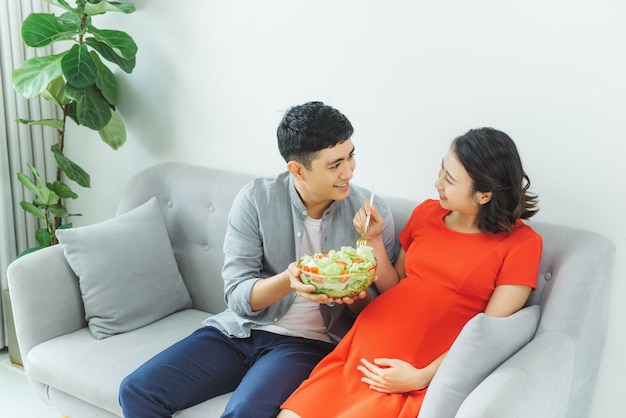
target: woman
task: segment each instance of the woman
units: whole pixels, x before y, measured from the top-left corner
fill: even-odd
[[[398,277],[384,277],[383,283],[400,282],[394,286],[382,286],[383,293],[364,309],[350,331],[330,354],[319,363],[311,374],[283,405],[279,417],[315,417],[322,410],[327,417],[416,417],[428,386],[448,350],[467,321],[480,312],[497,317],[507,316],[521,309],[536,285],[542,244],[540,236],[523,222],[537,212],[537,196],[528,193],[530,181],[523,169],[515,144],[506,133],[490,128],[474,129],[454,140],[443,160],[435,185],[440,200],[427,200],[416,208],[399,237],[402,249],[393,269],[389,269],[380,234],[383,222],[374,208],[362,208],[353,219],[357,229],[362,230],[367,210],[371,210],[368,244],[374,247],[384,272],[396,271]]]

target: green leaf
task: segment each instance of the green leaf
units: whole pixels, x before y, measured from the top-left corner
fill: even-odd
[[[60,149],[58,144],[54,144],[51,148],[51,150],[54,155],[57,165],[68,178],[74,181],[81,186],[86,188],[90,188],[90,178],[89,174],[85,172],[82,168],[73,162],[68,158],[64,156]]]
[[[70,100],[70,101],[66,107],[67,116],[71,118],[75,123],[79,124],[79,123],[76,117],[76,101],[74,100]],[[66,91],[66,96],[71,99],[70,95],[71,94],[67,92],[67,88]]]
[[[110,105],[103,97],[95,85],[85,89],[77,89],[70,85],[66,85],[66,95],[76,101],[76,112],[75,116],[78,124],[86,126],[94,130],[102,129],[109,121],[111,117]]]
[[[59,181],[55,181],[47,186],[56,193],[61,199],[68,198],[74,199],[78,198],[78,195],[72,191],[70,187],[64,183]]]
[[[73,10],[62,14],[62,15],[58,16],[59,21],[68,24],[73,25],[80,29],[82,24],[82,20],[83,15],[82,8],[73,9]],[[88,18],[87,25],[90,21],[90,18]],[[84,34],[84,28],[83,31]]]
[[[96,40],[105,44],[110,47],[113,52],[119,56],[126,59],[135,58],[138,48],[132,37],[123,31],[113,30],[101,30],[89,25],[86,32],[93,34]]]
[[[35,167],[31,163],[26,163],[35,179],[35,182],[21,173],[18,173],[18,179],[27,189],[40,198],[39,202],[41,206],[47,206],[58,203],[59,197],[47,187]]]
[[[34,201],[40,205],[47,207],[58,203],[59,197],[51,190],[47,186],[36,169],[32,164],[28,163],[27,164],[35,179],[37,185],[27,177],[20,173],[18,173],[18,179],[28,189],[41,199]]]
[[[123,121],[117,112],[111,110],[111,118],[108,124],[103,128],[98,131],[101,139],[113,149],[116,150],[120,148],[124,144],[126,140],[126,130],[125,125]]]
[[[47,46],[58,41],[73,39],[77,34],[79,27],[60,20],[52,14],[38,13],[31,13],[24,21],[21,30],[22,38],[27,46],[37,48]]]
[[[134,56],[128,59],[124,58],[113,51],[113,49],[103,42],[98,41],[93,38],[86,38],[84,42],[95,50],[105,59],[117,65],[124,71],[129,74],[132,73],[136,63],[136,60]]]
[[[50,82],[42,94],[42,97],[46,99],[46,100],[59,106],[63,106],[69,103],[69,99],[65,95],[65,80],[60,76]]]
[[[83,44],[81,45],[75,44],[62,59],[61,64],[63,72],[68,84],[78,88],[86,88],[94,84],[97,76],[97,69],[95,64],[92,59],[87,46]]]
[[[118,85],[116,77],[110,70],[101,60],[99,56],[95,51],[91,51],[90,53],[97,69],[96,85],[109,104],[113,105],[117,102],[118,94]]]
[[[134,4],[114,2],[103,1],[96,4],[86,3],[84,8],[85,13],[91,16],[99,14],[103,14],[107,12],[120,12],[128,14],[134,12],[136,9]]]
[[[27,125],[34,125],[49,126],[61,131],[65,130],[64,129],[64,125],[62,121],[57,119],[30,120],[18,118],[19,119],[15,119],[20,123]]]
[[[42,94],[48,86],[50,82],[62,75],[61,62],[66,52],[60,54],[41,57],[32,58],[24,62],[17,68],[13,70],[12,75],[14,89],[28,99],[36,97]]]
[[[46,2],[55,6],[60,7],[68,11],[73,11],[72,7],[64,0],[45,0]]]
[[[29,163],[27,163],[27,165],[38,183],[43,185],[44,183],[36,168],[31,164]]]
[[[52,191],[46,186],[44,186],[46,191],[46,192],[43,197],[44,197],[43,201],[44,201],[45,206],[48,207],[55,205],[59,202],[60,199],[58,195]]]
[[[22,201],[20,205],[24,211],[33,215],[42,220],[46,220],[46,217],[44,212],[30,202]]]
[[[60,218],[65,218],[69,216],[69,214],[66,209],[67,208],[63,207],[60,208],[56,206],[54,207],[49,208],[49,212],[54,215]]]
[[[35,234],[37,242],[39,243],[42,248],[51,246],[51,239],[49,231],[45,228],[42,228],[37,230]]]
[[[18,255],[17,258],[19,258],[23,256],[37,251],[46,247],[44,247],[38,246],[40,247],[32,247],[25,250]]]
[[[18,179],[23,186],[32,193],[37,196],[41,195],[40,194],[40,190],[39,189],[31,179],[22,173],[18,172],[17,175]]]

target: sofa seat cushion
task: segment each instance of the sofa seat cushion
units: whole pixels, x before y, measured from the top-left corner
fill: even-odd
[[[158,321],[139,329],[100,340],[94,338],[87,328],[47,341],[35,347],[28,353],[25,365],[30,379],[34,379],[115,414],[122,415],[118,400],[119,385],[126,376],[146,361],[161,351],[190,334],[202,326],[201,322],[210,315],[205,312],[192,309],[177,312]]]

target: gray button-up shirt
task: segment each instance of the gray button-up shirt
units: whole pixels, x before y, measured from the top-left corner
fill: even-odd
[[[231,337],[244,338],[249,336],[254,324],[266,325],[275,323],[284,315],[294,302],[296,292],[291,292],[269,307],[258,311],[252,311],[250,303],[251,290],[256,281],[275,275],[286,270],[289,264],[298,259],[307,211],[295,188],[292,177],[288,171],[273,177],[258,178],[243,187],[235,199],[229,215],[224,245],[225,260],[222,272],[225,286],[225,299],[229,309],[221,313],[207,318],[202,324],[215,327]],[[354,246],[359,235],[353,225],[353,217],[362,206],[364,200],[369,198],[369,192],[365,189],[351,184],[351,190],[348,198],[333,202],[325,211],[322,218],[322,251],[338,249],[342,246]],[[335,342],[343,336],[354,319],[345,305],[340,304],[330,308],[323,306],[322,313],[329,336]],[[382,199],[377,198],[375,204],[377,210],[384,219],[383,238],[389,258],[393,262],[397,243],[391,211]]]

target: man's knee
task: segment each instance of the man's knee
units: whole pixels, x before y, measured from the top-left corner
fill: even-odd
[[[119,390],[119,403],[123,408],[126,402],[140,397],[139,392],[141,391],[142,385],[138,383],[139,378],[138,380],[134,373],[124,378],[120,385]]]

